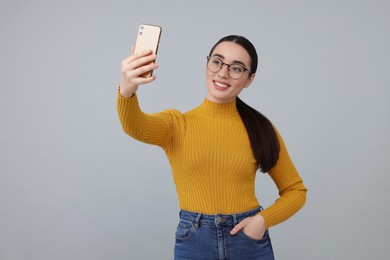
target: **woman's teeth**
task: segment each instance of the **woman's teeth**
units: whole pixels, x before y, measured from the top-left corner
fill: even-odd
[[[216,86],[223,88],[227,88],[229,86],[218,82],[214,82]]]

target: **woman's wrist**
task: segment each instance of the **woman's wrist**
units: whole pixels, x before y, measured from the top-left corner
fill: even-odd
[[[121,97],[126,98],[132,98],[134,96],[135,92],[131,93],[127,93],[120,88],[120,85],[119,87],[119,92],[121,96]]]

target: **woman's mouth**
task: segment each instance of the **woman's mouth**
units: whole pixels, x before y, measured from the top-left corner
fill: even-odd
[[[231,86],[227,84],[219,81],[213,81],[214,85],[215,88],[219,90],[225,90]]]

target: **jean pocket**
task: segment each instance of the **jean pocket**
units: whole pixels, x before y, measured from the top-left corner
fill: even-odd
[[[256,239],[252,238],[245,233],[243,232],[245,231],[241,230],[239,232],[240,235],[249,241],[253,243],[265,245],[269,243],[270,241],[269,233],[268,230],[266,231],[261,239]]]
[[[175,237],[179,240],[187,240],[190,236],[192,232],[193,228],[193,225],[191,221],[180,219],[179,223],[177,227]]]

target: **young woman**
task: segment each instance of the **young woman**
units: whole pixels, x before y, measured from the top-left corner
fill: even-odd
[[[193,110],[183,113],[176,110],[168,110],[153,114],[144,114],[139,106],[136,93],[138,86],[154,81],[155,77],[143,78],[138,75],[157,68],[158,64],[148,64],[157,58],[149,51],[131,55],[122,62],[122,73],[117,101],[118,114],[124,131],[131,136],[143,142],[157,145],[164,149],[171,166],[180,206],[180,219],[176,232],[176,240],[174,252],[175,259],[241,259],[274,259],[268,228],[287,220],[304,205],[306,198],[306,188],[291,160],[281,136],[276,129],[267,118],[243,102],[238,96],[243,89],[249,87],[254,80],[258,62],[257,53],[252,43],[242,36],[231,35],[223,38],[215,44],[207,58],[206,73],[207,94],[203,102]],[[279,190],[280,197],[275,203],[266,209],[262,209],[255,195],[255,176],[257,171],[268,172]]]

